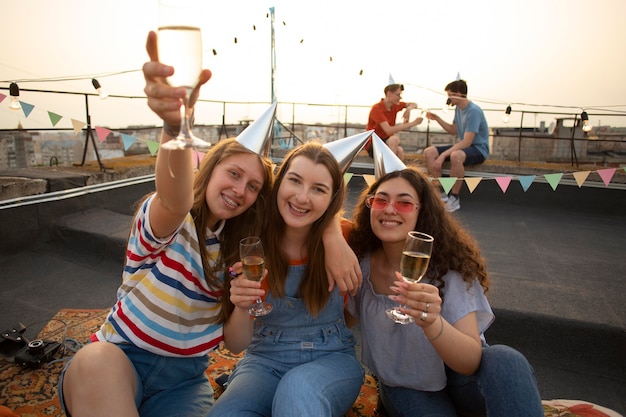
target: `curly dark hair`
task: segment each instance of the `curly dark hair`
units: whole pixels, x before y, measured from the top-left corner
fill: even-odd
[[[381,177],[363,192],[355,209],[352,228],[348,240],[359,259],[381,247],[382,243],[372,230],[370,222],[370,209],[365,203],[367,196],[376,193],[380,185],[394,178],[403,178],[414,188],[419,197],[420,204],[417,222],[413,229],[434,236],[434,244],[428,269],[426,275],[439,288],[443,287],[442,277],[450,270],[457,271],[468,284],[477,278],[485,293],[488,291],[490,282],[485,260],[476,241],[471,235],[451,214],[447,212],[439,197],[439,193],[425,174],[417,168],[409,166],[405,169],[389,173]]]

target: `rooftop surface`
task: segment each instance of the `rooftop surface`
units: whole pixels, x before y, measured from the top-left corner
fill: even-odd
[[[579,188],[576,184],[562,183],[555,190],[539,178],[526,192],[515,179],[504,193],[494,181],[482,181],[471,195],[465,186],[461,195],[461,209],[454,214],[476,237],[488,262],[492,283],[488,296],[497,320],[485,334],[490,344],[505,343],[525,354],[535,369],[541,394],[544,399],[566,398],[590,401],[626,414],[626,255],[626,190],[619,184],[607,186],[596,180]],[[32,325],[29,331],[36,333],[61,308],[109,308],[114,301],[121,275],[123,248],[132,213],[132,203],[154,188],[150,164],[140,173],[138,160],[125,159],[137,178],[125,179],[121,168],[115,169],[113,161],[104,161],[111,171],[103,174],[97,166],[76,168],[76,176],[86,177],[86,187],[49,192],[44,195],[0,202],[0,223],[4,242],[0,248],[0,326],[7,327],[18,322]],[[361,173],[372,173],[372,166],[365,161],[356,164],[356,172],[349,184],[345,209],[348,217],[365,183]],[[53,181],[40,174],[47,183],[73,183],[74,175],[56,175]],[[533,169],[526,166],[490,173],[494,175],[531,175],[515,169]],[[566,167],[548,166],[529,171],[539,174],[563,171]],[[102,185],[99,179],[108,176],[116,181]],[[484,164],[482,170],[497,171]]]

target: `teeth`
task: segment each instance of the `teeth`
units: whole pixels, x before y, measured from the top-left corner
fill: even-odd
[[[393,221],[381,221],[381,224],[387,226],[393,226],[401,224],[399,223],[401,222]]]
[[[299,213],[304,214],[307,212],[309,211],[305,209],[300,209],[296,207],[292,204],[290,204],[291,209]]]
[[[239,206],[239,204],[227,197],[228,196],[223,195],[223,198],[226,203],[231,206],[235,208]]]

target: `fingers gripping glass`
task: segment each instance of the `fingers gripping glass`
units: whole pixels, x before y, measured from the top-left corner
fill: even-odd
[[[403,250],[401,260],[401,274],[404,281],[410,283],[415,283],[419,282],[427,271],[431,255],[434,238],[427,234],[413,231],[408,233]],[[386,314],[388,318],[400,324],[408,324],[414,322],[413,318],[408,314],[402,312],[400,308],[406,306],[401,306],[386,310]]]
[[[190,148],[205,151],[210,147],[210,143],[195,136],[191,130],[191,124],[193,109],[199,94],[199,77],[202,71],[202,38],[197,17],[198,13],[197,6],[188,1],[159,0],[159,19],[158,46],[159,60],[163,63],[174,67],[174,74],[166,79],[172,87],[186,87],[186,96],[182,99],[181,112],[181,123],[180,132],[177,137],[161,145],[162,149],[174,150]]]
[[[374,210],[384,210],[391,204],[398,213],[409,213],[419,208],[419,204],[412,201],[404,200],[397,200],[392,203],[386,198],[371,195],[366,198],[366,206]]]
[[[263,246],[260,237],[248,237],[240,240],[240,256],[246,278],[253,281],[261,281],[264,273],[264,255]],[[250,307],[248,311],[250,315],[257,317],[265,315],[272,311],[272,305],[268,303],[264,303],[259,297],[254,304]]]

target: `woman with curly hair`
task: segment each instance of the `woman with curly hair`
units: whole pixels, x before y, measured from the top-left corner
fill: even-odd
[[[362,339],[362,362],[378,377],[381,403],[389,416],[544,416],[532,368],[522,354],[505,345],[488,346],[483,335],[495,318],[485,295],[490,284],[486,263],[475,240],[445,208],[429,178],[416,168],[406,168],[384,174],[363,193],[356,207],[349,242],[360,260],[364,283],[356,296],[350,298],[347,305],[348,315],[361,321]],[[410,284],[403,281],[399,271],[404,242],[409,231],[419,231],[435,237],[428,270],[420,283]],[[400,325],[387,318],[385,310],[403,303],[402,311],[414,318],[414,324]]]

